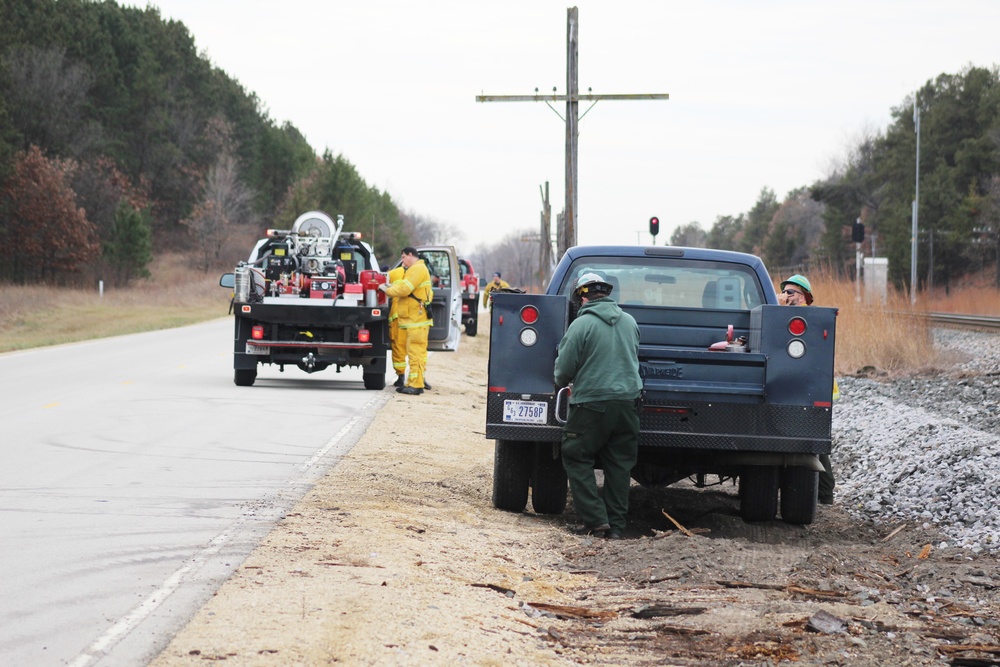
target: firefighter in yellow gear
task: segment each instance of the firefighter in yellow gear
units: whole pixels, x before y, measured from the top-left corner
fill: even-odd
[[[405,352],[409,367],[406,386],[396,388],[398,392],[413,395],[423,394],[424,388],[424,374],[428,355],[427,348],[429,329],[432,324],[429,307],[433,297],[430,273],[423,261],[419,257],[415,248],[408,246],[401,251],[401,261],[404,271],[402,279],[394,284],[385,284],[378,286],[387,296],[393,298],[397,314],[398,329],[401,338],[405,338]]]
[[[399,298],[392,298],[391,302],[388,319],[392,366],[397,378],[394,386],[398,387],[405,386],[406,360],[406,342],[405,333],[400,330],[398,319],[398,306]],[[392,287],[403,280],[405,269],[402,265],[391,270],[388,274],[388,284]]]
[[[500,272],[495,272],[491,281],[486,286],[482,294],[482,304],[484,308],[490,305],[490,293],[495,289],[505,289],[511,287],[506,281],[502,280]]]

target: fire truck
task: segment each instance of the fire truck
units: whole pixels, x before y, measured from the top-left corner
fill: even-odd
[[[336,221],[323,211],[310,211],[299,216],[288,230],[270,229],[256,245],[247,261],[238,263],[233,272],[222,275],[220,285],[234,289],[231,311],[234,316],[234,383],[239,386],[254,385],[259,365],[294,366],[309,374],[330,368],[357,367],[363,369],[363,381],[365,389],[380,390],[385,386],[386,352],[389,348],[387,317],[389,303],[377,286],[387,281],[371,246],[363,241],[360,233],[344,231],[344,216],[338,215]]]
[[[459,258],[459,263],[461,272],[462,292],[462,317],[466,335],[473,337],[477,335],[478,323],[479,295],[479,279],[471,262],[467,259]]]
[[[742,253],[682,247],[594,246],[569,248],[558,265],[544,295],[499,293],[492,299],[485,437],[495,440],[493,505],[501,510],[524,511],[529,495],[535,513],[562,514],[567,500],[567,481],[560,457],[560,442],[572,389],[554,387],[553,369],[559,343],[579,307],[572,299],[575,283],[584,273],[596,273],[614,288],[610,297],[635,319],[641,332],[638,356],[643,387],[638,409],[641,429],[637,464],[631,473],[635,482],[655,488],[690,478],[696,486],[738,482],[740,513],[745,521],[767,521],[779,515],[788,524],[810,524],[815,518],[821,455],[831,453],[836,308],[780,306],[768,273],[759,257]]]

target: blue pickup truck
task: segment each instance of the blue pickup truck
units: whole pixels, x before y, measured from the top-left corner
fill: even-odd
[[[497,293],[492,305],[486,427],[486,438],[495,440],[493,506],[503,510],[523,512],[530,496],[534,512],[557,515],[565,510],[568,486],[560,457],[561,426],[568,410],[568,390],[554,387],[553,370],[558,344],[576,312],[569,295],[577,278],[588,271],[600,274],[614,287],[612,298],[637,321],[640,329],[639,363],[644,388],[639,406],[641,430],[638,460],[632,479],[645,486],[665,486],[689,478],[701,486],[709,475],[739,482],[740,513],[746,521],[768,521],[780,516],[786,523],[810,524],[815,518],[820,455],[831,451],[836,308],[779,306],[773,284],[760,258],[749,254],[682,247],[580,246],[569,249],[558,265],[545,294]]]

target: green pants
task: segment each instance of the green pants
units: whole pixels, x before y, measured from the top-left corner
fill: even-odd
[[[625,530],[632,468],[636,465],[638,447],[639,421],[634,400],[610,400],[571,405],[564,429],[561,449],[563,464],[566,471],[575,508],[585,526],[593,529],[608,524],[612,530]],[[594,472],[595,467],[601,467],[604,472],[603,496],[599,493]]]

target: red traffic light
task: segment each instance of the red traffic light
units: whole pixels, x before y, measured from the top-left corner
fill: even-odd
[[[649,231],[651,235],[655,237],[659,231],[659,221],[658,217],[654,216],[649,219]]]

